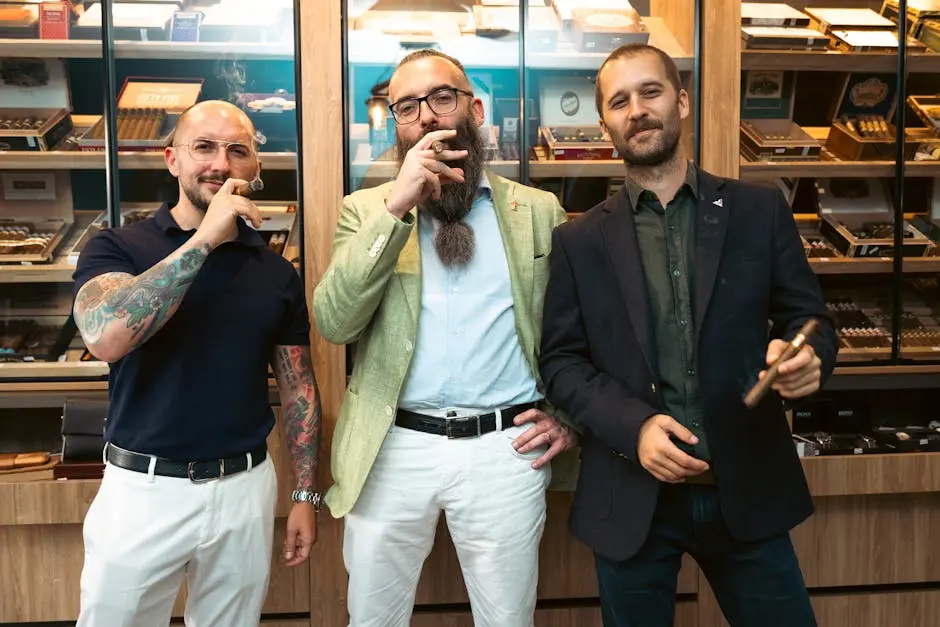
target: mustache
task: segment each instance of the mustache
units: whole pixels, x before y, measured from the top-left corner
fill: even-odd
[[[199,177],[197,180],[200,182],[217,182],[223,185],[227,178],[228,177]]]
[[[663,123],[649,118],[640,118],[632,123],[626,138],[629,139],[641,132],[648,130],[659,130],[663,129]]]

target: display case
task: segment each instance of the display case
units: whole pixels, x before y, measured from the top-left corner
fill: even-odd
[[[85,351],[70,315],[71,277],[83,245],[101,228],[150,213],[163,202],[175,202],[176,182],[168,173],[162,152],[181,112],[196,102],[211,99],[227,100],[243,109],[257,126],[264,190],[256,196],[264,212],[263,234],[271,247],[299,264],[297,121],[293,1],[271,0],[262,12],[254,3],[237,0],[190,0],[37,2],[4,0],[0,5],[0,288],[34,285],[55,296],[48,310],[67,322],[60,331],[72,339],[54,343],[55,350],[31,351],[28,336],[11,331],[4,336],[0,381],[105,379],[108,368]],[[5,297],[0,315],[4,328],[47,326],[21,308],[17,298]]]
[[[615,192],[623,175],[623,164],[601,132],[594,97],[594,80],[599,66],[609,53],[624,43],[647,42],[665,50],[676,62],[694,110],[683,129],[682,148],[689,159],[698,159],[697,120],[699,110],[694,59],[698,10],[696,2],[674,3],[655,0],[534,0],[510,2],[479,0],[344,0],[346,23],[345,34],[349,162],[346,171],[346,187],[349,192],[393,179],[397,170],[395,151],[395,123],[389,112],[388,81],[399,60],[411,51],[425,47],[436,48],[460,60],[467,70],[474,95],[484,102],[485,120],[482,128],[488,168],[497,174],[554,192],[570,214],[582,213]]]

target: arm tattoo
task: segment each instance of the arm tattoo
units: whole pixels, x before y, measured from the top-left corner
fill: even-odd
[[[321,427],[321,407],[319,395],[310,357],[310,349],[306,346],[278,346],[275,353],[274,368],[280,390],[287,441],[299,490],[309,490],[313,488],[317,466]]]
[[[211,250],[211,246],[205,245],[185,251],[182,255],[168,257],[137,277],[121,273],[107,273],[96,278],[80,290],[74,308],[76,322],[85,341],[90,344],[100,341],[110,326],[123,319],[126,328],[132,331],[129,350],[136,348],[152,337],[175,312]]]

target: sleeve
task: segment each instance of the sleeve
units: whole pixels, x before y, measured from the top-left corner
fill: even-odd
[[[136,276],[137,270],[132,258],[113,229],[106,229],[91,238],[85,245],[79,257],[73,277],[73,296],[78,294],[81,288],[90,280],[103,274],[115,272],[125,273]]]
[[[288,308],[284,315],[284,319],[275,344],[285,346],[310,346],[310,333],[311,327],[308,308],[304,292],[303,283],[298,273],[291,268],[291,276],[288,286],[288,291],[290,296]]]

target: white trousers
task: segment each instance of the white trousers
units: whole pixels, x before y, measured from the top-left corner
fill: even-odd
[[[198,484],[186,479],[147,475],[108,464],[99,490],[84,520],[85,561],[81,577],[81,609],[77,627],[166,627],[184,574],[187,580],[188,594],[184,617],[187,627],[246,627],[259,625],[261,608],[267,592],[273,540],[274,509],[277,495],[275,469],[269,458],[250,470],[218,480]]]
[[[442,510],[459,559],[476,627],[532,627],[538,574],[538,549],[545,522],[545,491],[552,475],[549,465],[535,471],[530,464],[545,451],[544,447],[522,456],[511,447],[511,441],[531,425],[464,439],[451,439],[393,426],[386,438],[357,503],[345,519],[343,555],[349,576],[348,605],[351,627],[408,627],[420,573],[433,544],[439,514]]]

